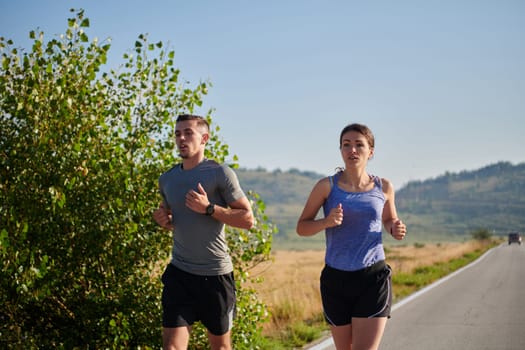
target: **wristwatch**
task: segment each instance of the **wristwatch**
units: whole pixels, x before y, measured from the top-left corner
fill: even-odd
[[[206,208],[206,210],[205,215],[210,216],[214,214],[215,210],[214,204],[210,203]]]

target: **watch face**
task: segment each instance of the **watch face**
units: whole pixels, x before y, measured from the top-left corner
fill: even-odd
[[[214,206],[215,205],[211,204],[206,208],[206,215],[212,215],[214,212]]]

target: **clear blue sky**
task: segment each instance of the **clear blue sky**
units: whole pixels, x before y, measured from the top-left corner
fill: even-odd
[[[0,0],[0,35],[14,40],[17,45],[29,47],[28,31],[40,28],[48,38],[65,31],[70,8],[83,8],[92,22],[87,35],[101,39],[113,38],[109,66],[115,67],[122,62],[121,55],[132,47],[139,33],[148,33],[151,42],[162,41],[173,46],[182,77],[192,84],[209,80],[213,85],[200,113],[214,108],[213,121],[221,127],[220,136],[240,158],[240,166],[248,168],[264,167],[268,170],[297,168],[327,175],[342,163],[338,147],[339,132],[347,123],[360,122],[370,126],[376,137],[376,156],[369,164],[369,172],[388,178],[399,188],[411,180],[423,180],[451,172],[476,169],[500,161],[509,161],[515,164],[525,162],[525,0],[330,1],[286,0],[242,1],[221,0],[195,1],[164,0],[160,1]]]

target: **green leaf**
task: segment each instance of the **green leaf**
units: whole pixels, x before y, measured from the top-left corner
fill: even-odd
[[[8,249],[8,243],[9,245],[8,236],[8,232],[4,227],[1,232],[0,230],[0,252],[2,252]]]

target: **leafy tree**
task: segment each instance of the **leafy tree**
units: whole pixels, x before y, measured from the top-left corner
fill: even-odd
[[[491,238],[492,236],[491,232],[487,229],[485,228],[481,228],[473,231],[471,233],[472,238],[476,240],[487,240]]]
[[[124,62],[117,70],[104,70],[111,42],[90,41],[85,31],[90,25],[82,10],[71,10],[76,15],[69,19],[65,34],[46,42],[43,32],[29,32],[33,43],[30,51],[16,49],[12,41],[0,38],[1,67],[0,82],[0,278],[0,347],[5,348],[160,348],[160,274],[170,254],[171,236],[156,226],[150,215],[159,202],[157,180],[159,175],[177,161],[173,135],[176,115],[180,112],[192,112],[206,94],[210,83],[201,82],[192,88],[179,81],[179,70],[174,67],[174,52],[165,49],[162,42],[151,44],[145,35],[139,36],[132,50],[123,56]],[[264,204],[255,193],[250,195],[257,221],[256,227],[250,230],[229,229],[228,236],[236,271],[239,315],[233,335],[236,349],[255,342],[267,311],[252,289],[242,287],[251,265],[268,258],[274,228],[264,215]],[[219,140],[217,126],[212,132],[206,156],[224,163],[229,154],[228,146]],[[194,335],[197,349],[205,344],[200,340],[204,331],[198,327]]]

